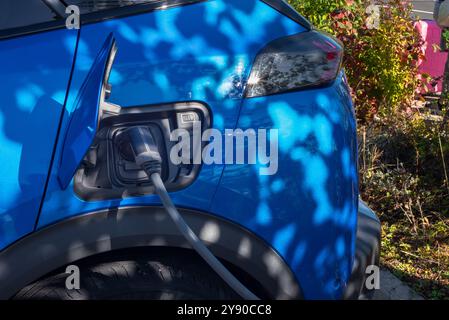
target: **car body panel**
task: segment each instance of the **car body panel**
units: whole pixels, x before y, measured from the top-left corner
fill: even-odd
[[[264,176],[257,174],[262,165],[203,165],[197,179],[187,188],[171,193],[175,205],[181,209],[198,211],[230,222],[263,241],[284,261],[298,281],[305,299],[337,299],[343,297],[349,284],[355,258],[358,204],[357,147],[354,110],[343,72],[329,86],[256,98],[246,99],[244,89],[257,54],[273,40],[307,31],[307,26],[303,26],[283,15],[262,1],[211,0],[82,25],[81,31],[59,30],[41,35],[56,34],[64,38],[64,44],[73,50],[77,44],[69,90],[61,69],[53,70],[54,76],[47,86],[65,86],[57,95],[60,109],[57,120],[39,112],[39,117],[49,123],[48,128],[29,140],[45,152],[47,157],[40,169],[37,190],[21,189],[28,195],[33,195],[33,212],[22,213],[20,207],[13,208],[20,194],[17,186],[17,170],[10,173],[16,191],[8,191],[2,196],[16,212],[12,217],[21,227],[20,231],[6,219],[12,215],[0,213],[0,250],[34,230],[37,234],[64,222],[100,212],[120,210],[124,208],[158,206],[161,200],[155,195],[112,200],[84,201],[76,195],[72,181],[64,188],[73,173],[66,172],[62,186],[58,180],[63,154],[71,121],[80,121],[75,127],[84,128],[84,123],[75,117],[80,93],[97,56],[109,34],[113,34],[118,50],[109,81],[113,87],[109,102],[125,108],[183,102],[199,102],[206,105],[212,115],[212,126],[222,132],[226,129],[279,129],[279,167],[275,176]],[[39,62],[58,61],[69,57],[39,57]],[[279,271],[275,264],[265,261],[271,275]],[[55,139],[53,165],[47,178]],[[64,240],[76,243],[80,234]],[[0,159],[10,162],[11,157],[1,154]],[[98,103],[93,101],[90,108],[96,108]],[[55,135],[60,124],[59,140]],[[17,123],[17,116],[9,126]],[[101,84],[95,83],[93,91]],[[39,206],[43,194],[40,213]]]
[[[235,127],[243,98],[243,87],[257,53],[269,42],[280,37],[304,31],[304,27],[294,22],[261,1],[248,2],[215,0],[194,4],[86,25],[81,28],[77,58],[66,110],[68,115],[73,112],[77,94],[104,40],[110,33],[114,34],[118,49],[110,78],[112,93],[109,101],[122,107],[192,101],[204,102],[210,109],[213,116],[213,127],[222,130]],[[68,217],[111,207],[152,204],[160,204],[158,196],[150,196],[107,201],[87,202],[80,200],[74,192],[72,185],[63,190],[56,180],[57,171],[55,167],[51,174],[45,201],[42,210],[38,226],[40,228]],[[175,204],[182,207],[208,211],[223,170],[224,165],[203,165],[200,175],[192,185],[182,191],[171,193]],[[62,125],[63,133],[71,116],[65,116]],[[57,151],[55,161],[60,161],[61,143]]]
[[[341,76],[330,87],[249,99],[244,102],[237,127],[243,130],[250,128],[279,129],[279,171],[273,176],[259,175],[258,165],[226,165],[211,211],[240,223],[260,236],[273,246],[288,263],[300,281],[305,297],[315,299],[340,298],[351,274],[358,205],[358,188],[356,127],[350,95]]]
[[[0,158],[0,177],[0,249],[34,230],[46,182],[64,103],[76,46],[77,31],[59,30],[54,32],[48,32],[0,41],[0,143],[1,147]]]

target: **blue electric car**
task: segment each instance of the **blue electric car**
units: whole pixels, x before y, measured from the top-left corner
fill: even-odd
[[[1,0],[0,9],[0,299],[229,299],[244,297],[233,289],[236,283],[262,299],[352,299],[366,296],[367,266],[378,265],[380,225],[376,215],[359,200],[358,187],[356,122],[349,90],[342,67],[343,47],[336,39],[313,29],[309,22],[282,0],[139,0],[109,1],[81,0]],[[258,158],[256,163],[196,162],[173,163],[168,155],[175,144],[170,133],[179,128],[193,136],[198,122],[202,133],[214,128],[226,136],[227,130],[277,129],[276,171],[270,175],[259,174],[266,164]],[[166,211],[170,198],[193,232],[183,235]],[[66,286],[67,266],[75,266],[80,269],[79,289]],[[190,241],[194,232],[205,246],[202,254]],[[142,150],[154,160],[141,161],[136,150]],[[209,146],[207,140],[192,154],[192,158]],[[217,269],[228,271],[228,277],[218,276]],[[164,181],[159,187],[152,173]],[[157,191],[167,188],[168,194]]]

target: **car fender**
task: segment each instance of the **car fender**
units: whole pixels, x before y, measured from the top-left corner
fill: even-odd
[[[106,252],[128,248],[164,246],[183,248],[190,247],[162,207],[122,207],[81,215],[55,224],[42,229],[22,239],[0,252],[0,299],[8,299],[25,286],[53,271],[82,259]],[[203,212],[181,209],[181,213],[193,230],[207,245],[216,256],[232,264],[251,275],[273,299],[301,299],[301,291],[298,283],[290,269],[280,256],[265,242],[249,231],[238,225]]]

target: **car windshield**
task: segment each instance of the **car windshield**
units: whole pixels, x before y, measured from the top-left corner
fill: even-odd
[[[65,7],[70,5],[74,5],[78,6],[80,10],[80,14],[84,14],[140,4],[157,3],[163,3],[168,2],[165,0],[0,0],[0,30],[5,30],[31,26],[41,23],[62,19],[66,16]]]
[[[81,14],[89,13],[99,11],[111,9],[139,4],[151,3],[164,2],[161,0],[65,0],[64,2],[68,5],[75,5],[79,7]]]
[[[59,18],[42,0],[0,0],[0,30],[10,29],[15,28],[28,26],[44,22],[55,20]]]

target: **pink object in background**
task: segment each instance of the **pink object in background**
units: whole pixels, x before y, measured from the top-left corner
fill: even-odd
[[[433,44],[440,46],[441,38],[441,28],[437,25],[435,21],[427,20],[422,20],[417,22],[415,26],[419,32],[422,38],[425,42],[422,49],[425,53],[426,59],[425,61],[420,61],[420,70],[421,74],[426,73],[432,76],[434,79],[442,76],[444,72],[444,69],[448,53],[446,52],[440,52],[440,49],[435,52]],[[442,80],[439,80],[434,87],[429,86],[429,91],[433,93],[440,93],[442,89]]]

